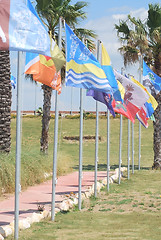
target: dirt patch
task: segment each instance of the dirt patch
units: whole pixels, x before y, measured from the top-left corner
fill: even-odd
[[[107,192],[106,191],[102,191],[98,194],[98,198],[92,197],[84,202],[84,211],[101,212],[115,212],[120,213],[141,212],[154,212],[159,213],[161,210],[161,198],[159,194],[154,196],[153,195],[145,194],[141,194],[135,191],[130,193],[131,194],[125,193],[113,193],[107,194]]]
[[[79,141],[79,136],[64,136],[63,138],[64,140],[73,141]],[[88,136],[83,136],[83,140],[89,141],[94,140],[95,140],[95,136],[93,135],[86,135]],[[102,137],[100,136],[98,137],[99,141],[102,141]]]

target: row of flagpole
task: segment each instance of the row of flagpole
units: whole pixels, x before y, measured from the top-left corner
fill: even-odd
[[[18,65],[17,70],[18,74],[17,85],[17,109],[16,132],[16,155],[15,178],[15,222],[14,228],[15,230],[14,235],[15,239],[18,239],[18,234],[19,212],[19,194],[21,189],[20,185],[21,153],[21,90],[22,92],[21,86],[22,82],[21,63],[21,58],[22,52],[18,52]],[[53,165],[52,190],[51,213],[51,218],[53,222],[55,218],[55,197],[57,177],[57,153],[58,131],[58,117],[59,113],[58,106],[58,101],[59,99],[57,91],[55,91],[55,121],[54,130]],[[79,153],[79,176],[78,183],[79,181],[78,201],[78,205],[80,211],[81,209],[81,197],[82,175],[82,163],[83,141],[83,90],[81,87],[80,92],[80,130]],[[95,175],[94,182],[95,186],[94,188],[94,192],[95,198],[97,195],[97,179],[98,157],[98,150],[99,128],[99,114],[98,103],[96,100],[96,121],[95,140],[96,138],[95,147]],[[107,108],[107,191],[109,191],[109,181],[110,159],[110,113]],[[121,156],[122,150],[122,115],[120,115],[120,133],[119,156],[119,185],[121,181],[121,172],[122,154]],[[130,120],[128,120],[128,178],[129,180],[130,160]],[[132,173],[134,173],[134,125],[132,122]],[[62,28],[62,20],[60,17],[59,22],[59,32],[58,45],[61,50]],[[100,41],[98,41],[97,48],[97,58],[99,61],[100,55],[100,51],[99,49]],[[140,164],[141,150],[141,134],[139,136],[139,142],[140,146],[139,147],[140,151],[139,152],[139,162]],[[141,126],[139,131],[141,133]]]
[[[57,174],[57,150],[58,132],[58,118],[59,114],[58,107],[58,102],[59,96],[58,98],[58,93],[59,92],[55,91],[55,117],[54,134],[54,142],[53,159],[53,169],[52,186],[52,196],[51,213],[51,218],[53,222],[55,218],[55,194],[56,190]],[[58,45],[61,50],[62,29],[62,20],[63,19],[59,18],[59,28]]]

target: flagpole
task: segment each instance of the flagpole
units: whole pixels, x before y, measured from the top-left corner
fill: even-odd
[[[132,174],[134,174],[134,123],[132,123]]]
[[[35,81],[35,108],[34,115],[36,115],[36,101],[37,95],[36,97],[37,91],[36,92],[37,89],[37,85]]]
[[[119,147],[119,180],[118,182],[120,185],[121,181],[121,169],[122,155],[122,116],[120,113],[120,132]]]
[[[109,171],[110,169],[109,170],[110,166],[110,112],[107,107],[107,190],[109,193]]]
[[[80,130],[79,145],[79,185],[78,200],[78,207],[80,211],[81,209],[81,195],[82,179],[82,157],[83,141],[83,90],[81,87],[80,92]]]
[[[55,194],[56,190],[57,176],[57,152],[58,134],[58,117],[59,113],[58,108],[58,93],[55,89],[55,117],[54,134],[54,143],[53,160],[53,169],[52,186],[52,195],[51,212],[51,220],[54,221],[55,219]],[[62,29],[62,20],[60,16],[59,21],[59,28],[58,45],[61,50]]]
[[[128,156],[128,164],[127,169],[128,175],[128,179],[130,179],[130,128],[131,124],[130,123],[130,119],[128,119],[128,151],[127,156],[128,154],[127,158]],[[130,78],[130,74],[128,74],[128,78]]]
[[[130,121],[128,118],[128,169],[127,167],[128,175],[128,179],[130,179]]]
[[[121,181],[121,170],[122,156],[122,125],[123,123],[122,118],[123,120],[121,113],[120,115],[120,131],[119,146],[119,177],[118,182],[120,185]],[[123,68],[121,68],[121,74],[123,74]]]
[[[139,120],[139,150],[138,155],[139,153],[138,160],[138,170],[140,170],[140,166],[141,156],[141,124]],[[139,78],[139,82],[142,83],[142,56],[140,53],[139,66],[139,71],[140,69],[139,73],[140,71]]]
[[[82,160],[83,144],[83,90],[84,89],[80,88],[80,123],[79,140],[79,175],[78,179],[79,183],[78,190],[78,209],[81,210],[81,200],[82,184]],[[83,44],[84,42],[84,37],[82,40]]]
[[[98,142],[99,126],[99,114],[98,105],[98,101],[96,101],[96,128],[95,132],[96,130],[95,135],[95,176],[94,191],[94,196],[97,197],[97,176],[98,160]],[[97,59],[99,62],[100,54],[100,42],[98,39],[97,44]]]
[[[15,174],[15,211],[14,230],[15,228],[14,234],[14,238],[17,239],[18,239],[19,231],[19,194],[21,190],[20,180],[21,164],[21,106],[22,98],[21,94],[22,90],[22,81],[21,64],[22,60],[21,55],[22,57],[22,52],[18,52],[18,57],[17,76],[17,108],[16,127],[16,155]]]
[[[72,115],[73,102],[73,87],[71,87],[71,109],[70,114]]]

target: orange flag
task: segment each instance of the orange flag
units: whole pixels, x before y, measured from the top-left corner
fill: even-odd
[[[53,60],[49,57],[41,55],[39,55],[39,61],[33,64],[25,73],[28,74],[32,74],[33,76],[33,80],[40,82],[58,91],[58,94],[62,93],[61,92],[61,76],[59,71],[57,74],[56,69]]]

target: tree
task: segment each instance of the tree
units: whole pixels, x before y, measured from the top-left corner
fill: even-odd
[[[92,38],[96,37],[96,36],[93,31],[92,31],[85,29],[77,29],[76,26],[80,20],[81,18],[82,20],[86,18],[86,14],[83,9],[87,6],[87,3],[82,1],[75,4],[71,5],[71,0],[36,0],[36,8],[39,15],[44,24],[47,26],[48,30],[51,35],[53,39],[58,40],[58,28],[59,18],[62,17],[66,22],[66,23],[72,27],[77,35],[87,38],[89,46],[93,49],[94,45],[91,39]],[[42,88],[44,92],[43,116],[42,119],[42,131],[40,143],[41,143],[41,148],[39,149],[45,153],[47,152],[48,148],[48,132],[49,128],[50,116],[51,102],[52,88],[49,87],[43,84]],[[62,78],[63,76],[65,74],[62,74]]]
[[[0,152],[4,152],[8,153],[10,152],[11,140],[11,130],[10,126],[11,122],[11,102],[12,94],[11,90],[10,71],[10,61],[9,52],[7,51],[0,51]]]
[[[137,62],[139,59],[139,55],[142,55],[147,64],[151,66],[153,71],[159,76],[161,77],[161,6],[158,4],[149,4],[148,16],[146,20],[142,21],[128,15],[127,20],[123,21],[120,21],[118,25],[116,23],[115,27],[119,39],[122,45],[119,49],[124,58],[124,63],[125,65]],[[158,106],[154,114],[156,122],[153,122],[154,132],[153,138],[154,160],[153,168],[161,168],[161,110],[161,92],[155,96],[158,103]]]

